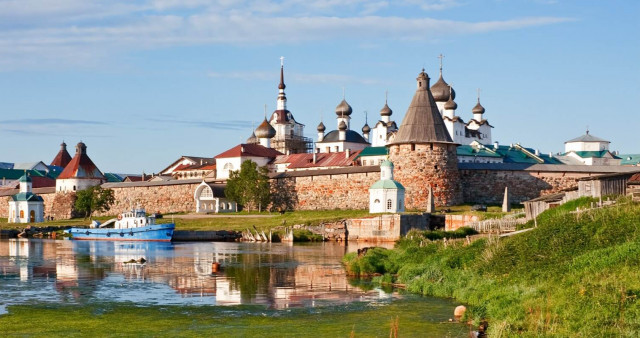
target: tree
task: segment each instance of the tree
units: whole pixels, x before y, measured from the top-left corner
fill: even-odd
[[[75,208],[79,213],[84,213],[85,218],[90,217],[95,212],[103,212],[108,211],[115,201],[113,189],[104,189],[99,186],[95,186],[84,190],[78,191],[76,195]]]
[[[239,171],[232,171],[227,181],[227,185],[225,189],[225,196],[229,199],[234,201],[245,208],[249,211],[253,208],[257,208],[260,212],[263,207],[268,205],[270,201],[270,184],[268,176],[268,170],[264,167],[258,167],[256,163],[250,160],[247,160],[242,163]]]

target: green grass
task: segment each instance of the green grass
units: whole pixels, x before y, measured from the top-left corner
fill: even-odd
[[[467,316],[477,322],[484,317],[490,321],[489,332],[493,336],[640,336],[640,206],[623,199],[615,206],[578,214],[570,213],[578,207],[588,207],[593,199],[583,198],[545,212],[538,218],[538,228],[516,236],[500,239],[493,238],[478,240],[469,245],[457,243],[444,248],[441,241],[424,243],[424,239],[415,237],[401,240],[394,250],[378,249],[360,258],[351,255],[344,258],[347,268],[353,273],[365,274],[374,272],[385,274],[376,281],[402,283],[412,292],[441,297],[453,297],[471,306]]]
[[[368,210],[330,210],[326,211],[300,211],[288,212],[284,214],[263,212],[262,213],[254,212],[249,213],[245,212],[234,213],[227,216],[219,217],[190,219],[174,218],[177,230],[194,230],[198,231],[217,230],[233,230],[242,231],[255,225],[258,229],[267,231],[272,228],[283,225],[290,226],[298,224],[317,225],[322,222],[330,222],[348,218],[353,218],[370,216]],[[68,220],[59,220],[35,224],[35,226],[42,227],[52,225],[71,225],[76,226],[87,225],[91,221],[80,218]],[[6,223],[0,223],[0,229],[19,229],[24,228],[25,224]],[[171,215],[164,215],[164,218],[158,219],[158,223],[169,223],[172,219]],[[93,218],[103,221],[114,217],[103,217]]]
[[[132,304],[94,303],[87,305],[9,306],[9,314],[0,315],[0,335],[5,336],[64,336],[68,337],[83,336],[103,337],[107,336],[144,337],[168,336],[177,337],[207,336],[226,337],[348,337],[352,334],[356,337],[387,337],[390,332],[392,318],[398,318],[400,336],[413,337],[423,336],[428,332],[430,336],[445,337],[458,337],[467,335],[468,328],[462,324],[446,322],[452,314],[454,304],[447,300],[413,298],[383,304],[372,305],[364,303],[313,308],[270,310],[260,306],[236,306],[230,307],[208,306],[167,306],[137,307]]]

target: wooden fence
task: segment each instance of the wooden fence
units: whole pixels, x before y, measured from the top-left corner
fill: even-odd
[[[517,226],[526,223],[526,219],[524,217],[518,218],[510,217],[506,217],[501,219],[489,219],[475,222],[471,222],[465,225],[474,229],[480,233],[496,233],[511,232],[516,230]]]

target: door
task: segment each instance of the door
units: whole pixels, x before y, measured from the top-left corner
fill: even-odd
[[[31,223],[35,223],[36,222],[35,217],[35,210],[31,210],[30,213],[30,218],[29,222]]]

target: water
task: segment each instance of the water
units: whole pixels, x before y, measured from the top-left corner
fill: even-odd
[[[133,304],[147,307],[171,305],[214,306],[256,305],[268,311],[272,317],[295,308],[328,313],[339,311],[357,312],[368,308],[410,302],[424,305],[420,311],[431,311],[432,321],[447,321],[455,305],[449,301],[406,295],[395,290],[376,288],[369,284],[351,280],[346,276],[341,260],[345,253],[356,248],[333,243],[319,243],[304,245],[273,243],[198,242],[188,243],[122,242],[20,239],[0,240],[0,315],[9,312],[11,305],[75,304],[86,305],[101,303]],[[213,262],[220,262],[222,269],[218,272],[212,272]],[[144,258],[144,263],[126,263]],[[245,311],[240,307],[233,312]]]

